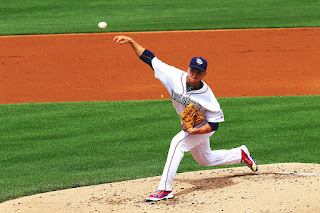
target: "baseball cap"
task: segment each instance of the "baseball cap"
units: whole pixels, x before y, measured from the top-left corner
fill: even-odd
[[[207,66],[207,61],[201,57],[193,57],[190,62],[190,66],[188,67],[192,68],[196,68],[201,70],[205,72],[206,72]]]

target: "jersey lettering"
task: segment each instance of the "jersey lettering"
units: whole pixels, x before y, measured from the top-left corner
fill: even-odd
[[[186,106],[190,104],[192,102],[195,106],[197,108],[200,110],[201,109],[201,105],[195,101],[193,100],[189,97],[183,96],[177,93],[172,90],[172,100],[174,100],[183,105]]]

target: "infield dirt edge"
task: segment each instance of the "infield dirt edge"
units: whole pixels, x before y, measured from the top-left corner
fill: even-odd
[[[205,170],[193,172],[180,173],[176,175],[174,186],[174,198],[169,200],[152,203],[145,202],[145,198],[154,192],[160,179],[160,176],[105,184],[69,189],[45,193],[24,197],[4,202],[0,204],[0,212],[64,212],[68,213],[75,212],[161,212],[165,211],[188,212],[293,212],[317,212],[320,208],[320,199],[318,195],[320,187],[320,164],[296,163],[281,163],[273,164],[259,165],[259,172],[253,173],[247,166],[222,169]],[[301,173],[310,175],[276,174],[278,172],[290,172]]]

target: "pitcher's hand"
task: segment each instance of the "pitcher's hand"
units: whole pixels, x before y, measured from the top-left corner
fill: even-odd
[[[132,43],[133,41],[133,39],[129,37],[121,35],[119,36],[115,36],[113,40],[115,41],[115,43],[119,45],[128,43]]]
[[[195,133],[195,129],[193,128],[189,128],[184,124],[180,125],[182,126],[183,131],[188,132],[190,134],[194,134]]]

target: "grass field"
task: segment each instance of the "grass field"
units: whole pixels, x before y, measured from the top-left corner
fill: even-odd
[[[0,163],[0,201],[31,194],[59,189],[161,175],[171,139],[181,129],[179,120],[169,99],[168,100],[146,101],[62,103],[17,104],[0,105],[1,158]],[[303,96],[289,97],[229,98],[219,99],[226,117],[226,122],[222,123],[219,129],[211,139],[212,149],[227,149],[246,144],[251,150],[253,155],[260,164],[283,162],[299,162],[320,163],[320,146],[319,142],[320,114],[320,96]],[[179,172],[212,169],[200,166],[195,162],[190,154],[187,152],[179,168]]]
[[[254,28],[277,27],[315,27],[320,26],[320,1],[316,0],[265,0],[261,1],[243,0],[202,0],[198,1],[184,0],[173,1],[169,0],[161,0],[163,1],[151,0],[146,1],[138,0],[80,0],[76,1],[70,0],[45,0],[41,1],[33,0],[1,0],[0,9],[0,35],[27,34],[79,33],[92,32],[106,32],[100,30],[97,26],[98,22],[105,20],[108,24],[107,32],[122,31],[146,31],[179,30],[217,29],[230,28]]]

